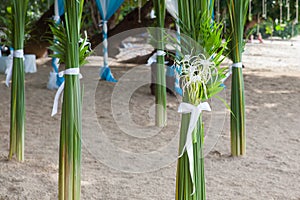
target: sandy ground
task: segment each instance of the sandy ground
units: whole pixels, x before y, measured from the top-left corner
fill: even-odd
[[[97,74],[101,57],[91,57],[89,64],[82,68],[85,95],[84,100],[83,123],[82,176],[82,199],[121,200],[174,200],[175,190],[176,160],[180,115],[176,113],[179,100],[173,96],[168,95],[168,126],[162,130],[154,127],[154,97],[150,95],[149,84],[149,67],[134,67],[130,65],[120,64],[115,60],[111,60],[112,71],[120,83],[114,84],[98,80]],[[267,41],[263,44],[247,44],[244,54],[244,68],[247,121],[247,155],[242,158],[230,158],[229,118],[227,113],[218,125],[222,131],[214,131],[217,136],[212,144],[206,148],[210,151],[205,158],[206,166],[207,195],[209,200],[261,200],[300,200],[300,141],[299,137],[300,83],[300,39],[296,38],[291,47],[291,41]],[[38,60],[38,73],[26,75],[26,138],[25,163],[7,160],[8,146],[10,91],[1,81],[0,87],[0,200],[26,199],[35,200],[57,199],[58,155],[60,112],[54,117],[50,117],[55,91],[46,90],[48,75],[51,69],[49,60]],[[230,93],[230,80],[228,80],[225,92],[228,100]],[[0,80],[6,80],[4,74],[0,74]],[[214,122],[207,125],[210,129]]]

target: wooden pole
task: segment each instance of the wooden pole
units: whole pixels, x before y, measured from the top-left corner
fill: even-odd
[[[287,16],[287,21],[290,21],[290,5],[289,0],[286,0]]]
[[[220,11],[220,0],[218,0],[216,1],[217,7],[217,13],[216,11],[217,19],[218,24],[220,21],[220,14],[221,16]]]
[[[283,17],[282,7],[283,5],[282,0],[278,1],[281,3],[279,3],[280,7],[280,24],[284,23],[283,22],[283,18],[282,15]]]
[[[263,0],[262,3],[262,16],[265,20],[267,17],[267,5],[266,0]]]
[[[298,0],[296,0],[295,4],[296,14],[295,22],[297,25],[298,21],[298,17],[299,13],[298,4],[299,3]]]

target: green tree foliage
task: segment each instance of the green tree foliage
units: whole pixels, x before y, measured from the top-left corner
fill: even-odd
[[[262,18],[262,5],[261,0],[252,0],[252,16],[256,16],[255,20],[257,20],[257,15],[258,16],[263,19],[258,21],[261,26],[254,26],[253,33],[260,32],[264,38],[271,36],[277,36],[283,39],[288,39],[298,34],[299,26],[295,21],[296,17],[296,0],[290,0],[288,5],[286,0],[278,1],[266,0],[267,8],[267,15],[266,19]],[[280,2],[282,2],[282,14],[280,17]],[[290,14],[288,18],[288,6]],[[259,6],[253,6],[257,4]],[[280,18],[282,20],[280,23]]]
[[[273,19],[273,20],[281,18],[280,17],[280,0],[265,0],[265,1],[267,5],[267,17]],[[259,14],[260,17],[262,17],[263,8],[262,4],[262,0],[252,0],[251,3],[251,12],[253,16],[253,20],[256,20],[256,18]],[[290,20],[294,20],[296,15],[296,8],[295,6],[296,0],[290,0]],[[287,21],[287,13],[286,0],[282,0],[283,5],[282,8],[282,13],[283,21]],[[222,13],[226,12],[227,8],[227,6],[226,1],[220,0],[220,7],[221,13]]]
[[[53,0],[29,0],[28,4],[28,8],[27,15],[29,21],[34,21],[38,20],[41,15],[53,4]],[[0,27],[2,27],[6,24],[3,23],[4,17],[11,14],[11,1],[2,1],[0,5],[0,12],[1,16]]]
[[[273,20],[281,18],[280,17],[280,1],[278,0],[266,0],[267,8],[267,17],[269,17],[273,19]],[[252,4],[251,2],[252,8],[252,14],[257,16],[259,14],[261,17],[262,13],[262,0],[252,0]],[[290,0],[290,20],[294,20],[296,15],[296,10],[295,6],[296,0]],[[282,13],[283,21],[288,21],[287,18],[287,7],[286,0],[282,0],[283,5],[282,8]]]
[[[12,2],[10,1],[5,1],[0,3],[0,32],[5,33],[0,35],[1,42],[11,46],[11,41],[10,37],[12,28]],[[31,30],[33,25],[35,21],[37,21],[46,10],[53,4],[53,0],[38,0],[40,1],[34,0],[29,0],[28,5],[28,7],[26,17],[26,32],[25,37],[29,38],[29,31],[27,30]]]
[[[286,0],[265,0],[266,4],[267,15],[265,19],[263,16],[263,7],[262,0],[251,0],[251,16],[249,12],[248,14],[246,26],[254,22],[254,24],[258,24],[261,26],[255,26],[251,29],[247,29],[246,35],[253,33],[254,35],[259,31],[263,37],[276,36],[283,38],[283,39],[292,37],[293,35],[297,35],[299,31],[299,25],[295,25],[296,11],[296,0],[290,0],[289,5],[290,19],[288,19],[288,5]],[[227,22],[227,26],[229,20],[227,6],[225,1],[220,0],[220,9],[221,19]],[[280,2],[282,2],[282,23],[280,23]]]

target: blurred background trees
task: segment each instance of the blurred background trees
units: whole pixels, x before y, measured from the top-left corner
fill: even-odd
[[[264,38],[272,36],[277,36],[283,39],[288,39],[299,33],[299,25],[295,23],[296,15],[296,2],[299,0],[251,0],[251,16],[250,13],[245,28],[245,36],[252,34],[256,36],[259,31]],[[25,50],[28,53],[34,53],[39,57],[44,56],[49,45],[48,41],[52,36],[49,29],[49,25],[53,15],[53,0],[30,0],[28,10],[27,26],[26,36],[27,40]],[[151,1],[141,0],[142,9],[139,9],[139,0],[125,0],[121,7],[109,21],[110,34],[113,35],[123,31],[135,28],[149,26],[153,25],[154,21],[150,19],[149,14],[153,6]],[[95,47],[102,41],[101,33],[102,29],[99,26],[101,19],[94,0],[85,0],[83,18],[84,16],[83,30],[87,30],[89,38],[91,38],[92,46]],[[9,41],[11,12],[11,8],[10,1],[3,1],[0,5],[0,45],[6,44],[10,45]],[[220,16],[220,19],[228,26],[227,8],[225,0],[216,0],[215,11],[215,17]],[[263,15],[263,2],[265,2],[267,14],[265,18]],[[168,16],[166,26],[174,22]],[[282,2],[282,13],[280,16],[280,2]],[[141,24],[139,21],[139,13],[141,13]]]

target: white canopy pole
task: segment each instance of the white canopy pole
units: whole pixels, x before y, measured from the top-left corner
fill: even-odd
[[[104,20],[103,23],[103,37],[104,35],[103,40],[103,51],[104,63],[104,67],[108,67],[108,40],[107,36],[108,30],[107,21]]]
[[[267,16],[266,13],[267,15],[266,10],[266,0],[262,0],[262,16],[265,20],[267,17]]]
[[[59,17],[59,11],[58,4],[58,0],[55,0],[54,7],[54,14],[55,18]]]

